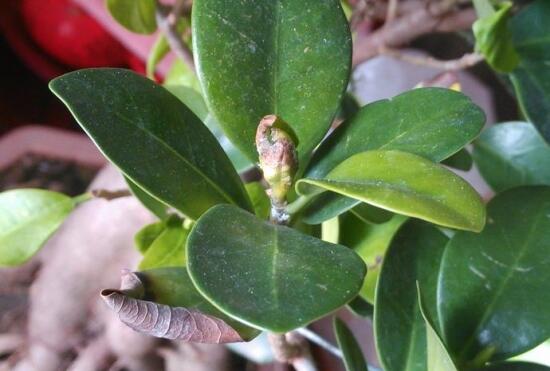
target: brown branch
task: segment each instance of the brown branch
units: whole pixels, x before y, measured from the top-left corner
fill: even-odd
[[[291,364],[297,371],[316,371],[317,369],[309,348],[308,341],[296,332],[290,332],[285,334],[269,334],[268,338],[275,357],[280,362]]]
[[[383,47],[379,49],[379,54],[389,56],[393,58],[401,60],[408,63],[438,69],[445,71],[456,71],[470,67],[484,60],[483,56],[477,53],[469,53],[464,55],[460,58],[452,60],[441,60],[426,56],[420,56],[404,53],[400,50],[392,49]]]
[[[471,25],[475,20],[475,11],[471,8],[460,10],[455,8],[456,0],[442,0],[444,1],[433,2],[419,7],[397,18],[392,22],[377,30],[367,35],[358,35],[354,46],[353,65],[355,66],[379,54],[381,48],[389,48],[401,46],[415,39],[420,36],[431,32],[442,31],[456,31],[471,27]]]
[[[112,191],[104,189],[97,189],[91,191],[92,196],[96,198],[102,198],[108,200],[108,201],[124,197],[132,196],[132,194],[129,190],[125,189]]]
[[[156,16],[158,27],[164,35],[171,49],[176,55],[180,59],[184,62],[191,71],[195,72],[195,67],[192,53],[177,30],[177,21],[184,11],[185,12],[188,7],[188,2],[184,0],[176,0],[174,6],[169,10],[158,2],[156,4]]]

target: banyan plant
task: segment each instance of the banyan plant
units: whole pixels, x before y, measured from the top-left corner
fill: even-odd
[[[500,1],[475,1],[478,18],[473,28],[477,51],[515,90],[524,120],[496,125],[482,132],[486,116],[468,97],[450,88],[415,88],[391,99],[354,107],[346,93],[351,70],[352,34],[339,0],[194,0],[191,20],[183,18],[171,25],[161,24],[153,1],[108,0],[106,5],[121,24],[139,33],[151,33],[158,27],[172,27],[187,36],[176,41],[161,35],[149,60],[149,78],[124,69],[89,69],[72,72],[51,81],[50,87],[109,161],[125,175],[131,193],[159,218],[136,234],[135,243],[143,258],[136,272],[124,272],[120,289],[106,289],[100,294],[124,323],[140,332],[164,338],[203,343],[244,342],[268,331],[276,356],[302,370],[313,365],[300,334],[305,334],[343,359],[347,370],[366,370],[368,366],[350,329],[337,318],[333,325],[340,350],[332,348],[305,327],[343,308],[373,319],[378,356],[384,371],[543,370],[547,367],[512,359],[550,338],[550,21],[550,2],[541,0],[522,6]],[[75,207],[95,197],[120,197],[105,190],[71,197],[45,190],[25,189],[0,193],[0,265],[20,265],[32,257]],[[151,79],[156,65],[170,49],[188,43],[190,26],[194,59],[177,65],[162,86]],[[470,185],[441,162],[467,170],[473,161],[465,147],[473,142],[474,162],[496,195],[485,203]],[[254,180],[255,168],[263,175]],[[336,116],[345,120],[333,125]]]

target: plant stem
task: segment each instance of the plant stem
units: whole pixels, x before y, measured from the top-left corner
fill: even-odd
[[[312,197],[310,196],[299,196],[296,200],[286,206],[286,212],[291,215],[294,214],[298,213],[300,211],[311,201]]]
[[[340,349],[316,333],[306,328],[300,328],[295,331],[297,332],[309,340],[326,350],[330,353],[339,358],[342,359],[343,355]]]
[[[97,190],[93,190],[89,193],[95,198],[102,198],[108,200],[108,201],[113,200],[119,198],[132,196],[132,194],[128,189],[114,190],[114,191],[103,189],[95,189]]]

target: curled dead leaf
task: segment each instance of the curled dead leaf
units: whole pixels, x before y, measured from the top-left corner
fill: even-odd
[[[197,310],[180,307],[173,307],[141,299],[145,292],[143,283],[138,274],[126,270],[122,275],[121,289],[106,289],[101,292],[102,298],[111,309],[117,313],[121,321],[136,331],[152,336],[169,339],[201,343],[226,343],[243,341],[239,333],[224,321],[213,316],[205,314]]]

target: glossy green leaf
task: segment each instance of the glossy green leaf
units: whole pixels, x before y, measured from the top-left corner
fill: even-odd
[[[399,214],[415,217],[444,226],[459,229],[479,231],[483,228],[485,221],[485,211],[484,206],[478,194],[467,182],[443,167],[419,156],[399,151],[368,151],[350,157],[335,168],[323,179],[306,178],[297,181],[297,191],[302,194],[315,194],[327,190],[341,194]]]
[[[436,303],[437,281],[441,257],[448,239],[444,234],[434,227],[422,222],[411,220],[404,225],[395,236],[385,256],[376,291],[376,301],[374,319],[375,335],[379,358],[386,371],[425,371],[427,367],[427,342],[425,322],[419,307],[416,286],[417,281],[423,289],[425,302],[431,318],[436,318]]]
[[[223,132],[218,122],[210,114],[202,96],[194,89],[189,87],[177,85],[165,85],[166,88],[177,97],[197,115],[205,124],[216,138],[224,150],[238,172],[242,172],[247,170],[255,165],[243,155],[241,151],[232,144]]]
[[[235,204],[250,210],[251,205],[243,185],[229,160],[211,133],[192,112],[175,97],[163,88],[148,79],[123,69],[88,69],[69,73],[53,80],[49,87],[69,108],[77,120],[107,158],[120,168],[124,174],[141,188],[163,202],[174,207],[190,218],[196,219],[212,206],[221,203]]]
[[[512,42],[512,35],[508,28],[508,22],[511,16],[512,3],[504,3],[500,9],[489,15],[479,18],[473,25],[473,30],[476,41],[476,50],[482,53],[488,64],[498,72],[510,72],[519,64],[519,58]]]
[[[521,122],[511,122],[494,126],[484,131],[480,137],[476,140],[473,153],[476,164],[480,172],[491,188],[498,192],[521,185],[550,185],[550,147],[540,135],[532,124]]]
[[[28,261],[60,226],[76,205],[72,198],[59,193],[36,189],[20,189],[0,193],[0,266],[15,266]]]
[[[200,218],[190,234],[187,247],[187,257],[189,273],[197,289],[210,301],[223,312],[252,326],[274,332],[286,332],[303,326],[341,307],[357,295],[366,272],[365,265],[353,251],[344,246],[328,243],[286,227],[263,221],[245,211],[230,205],[220,205],[211,209]]]
[[[192,19],[194,49],[198,74],[208,105],[229,138],[251,161],[256,161],[257,155],[254,139],[258,123],[265,115],[276,114],[292,126],[300,141],[298,148],[300,162],[305,165],[305,159],[326,133],[337,110],[347,85],[350,72],[351,50],[351,37],[348,24],[338,0],[250,0],[231,2],[223,0],[194,0]]]
[[[164,219],[168,214],[168,206],[166,205],[149,194],[127,177],[125,176],[125,180],[132,194],[150,211],[156,216],[160,219]]]
[[[503,360],[522,353],[550,338],[550,291],[547,286],[550,281],[550,260],[547,255],[550,237],[550,187],[540,186],[532,186],[511,189],[496,196],[488,205],[488,224],[481,234],[458,232],[449,243],[442,260],[438,291],[438,312],[446,342],[454,355],[463,362],[471,361],[482,352],[491,352],[494,360]]]
[[[426,304],[419,286],[418,287],[418,302],[422,316],[425,322],[427,343],[427,371],[458,371],[458,370],[445,345],[440,334],[436,331],[435,323],[429,314]]]
[[[479,369],[476,371],[550,371],[550,367],[534,363],[524,362],[502,362],[496,363]]]
[[[350,212],[363,221],[367,223],[378,224],[384,223],[388,221],[392,218],[394,214],[383,209],[375,207],[371,205],[365,203],[361,203],[351,209]]]
[[[151,243],[146,250],[142,259],[139,265],[139,269],[142,270],[157,268],[185,266],[186,261],[185,256],[185,248],[189,231],[183,227],[181,218],[173,216],[164,222],[165,228]]]
[[[368,270],[360,294],[363,299],[372,304],[374,303],[375,290],[386,250],[395,234],[406,219],[405,217],[398,215],[394,216],[391,220],[385,223],[377,225],[367,224],[351,213],[346,213],[340,217],[340,243],[353,249],[363,260],[367,266]]]
[[[547,65],[550,61],[550,24],[547,20],[550,16],[550,2],[543,0],[537,0],[526,7],[511,20],[510,25],[514,46],[520,57],[520,65],[511,75],[521,109],[530,122],[534,123],[545,139],[550,142],[550,70]]]
[[[335,316],[333,324],[334,331],[337,342],[342,352],[346,371],[368,371],[368,367],[362,351],[353,334],[344,322]]]
[[[137,232],[134,238],[134,242],[138,251],[142,254],[144,254],[158,237],[165,231],[166,227],[166,221],[161,221],[147,225]]]
[[[382,100],[363,106],[356,115],[336,129],[322,144],[316,152],[306,173],[306,177],[321,178],[342,162],[353,155],[366,151],[379,149],[388,150],[398,150],[412,153],[437,162],[451,156],[476,137],[482,129],[485,119],[483,111],[464,95],[452,90],[440,88],[418,88],[399,95],[390,100]]]
[[[249,340],[255,337],[259,334],[258,330],[251,328],[225,315],[209,303],[195,288],[185,267],[172,267],[170,268],[160,268],[142,271],[137,274],[144,279],[145,289],[144,299],[167,305],[174,307],[184,307],[190,309],[196,309],[206,314],[214,316],[223,320],[237,330],[244,340]]]
[[[260,182],[252,182],[245,185],[245,187],[251,200],[256,214],[259,218],[264,220],[268,219],[270,215],[271,205],[270,199],[267,195],[266,191]]]
[[[448,89],[436,88],[423,88],[412,90],[397,96],[390,100],[383,100],[366,105],[354,116],[335,130],[316,152],[306,173],[307,177],[322,178],[336,166],[351,156],[364,151],[377,149],[405,151],[439,162],[454,154],[478,135],[485,121],[484,112],[467,97],[460,93]],[[323,206],[329,196],[321,195],[309,205],[312,211],[307,211],[309,222],[321,220],[325,213],[333,217],[346,211],[354,202],[349,199],[344,201],[342,196],[330,196],[328,204]]]
[[[368,302],[358,295],[356,298],[351,301],[347,304],[347,308],[354,314],[361,317],[371,318],[372,320],[374,309],[373,305]]]
[[[155,13],[155,0],[106,0],[107,8],[115,20],[130,31],[141,34],[152,34],[157,28]]]
[[[470,170],[473,164],[473,160],[471,154],[465,149],[463,149],[458,152],[454,154],[446,159],[442,161],[442,164],[459,170],[468,171]]]
[[[353,208],[361,203],[361,201],[352,198],[344,197],[337,193],[329,192],[325,192],[313,199],[302,211],[300,215],[302,221],[308,224],[313,225],[319,224],[336,217]]]

